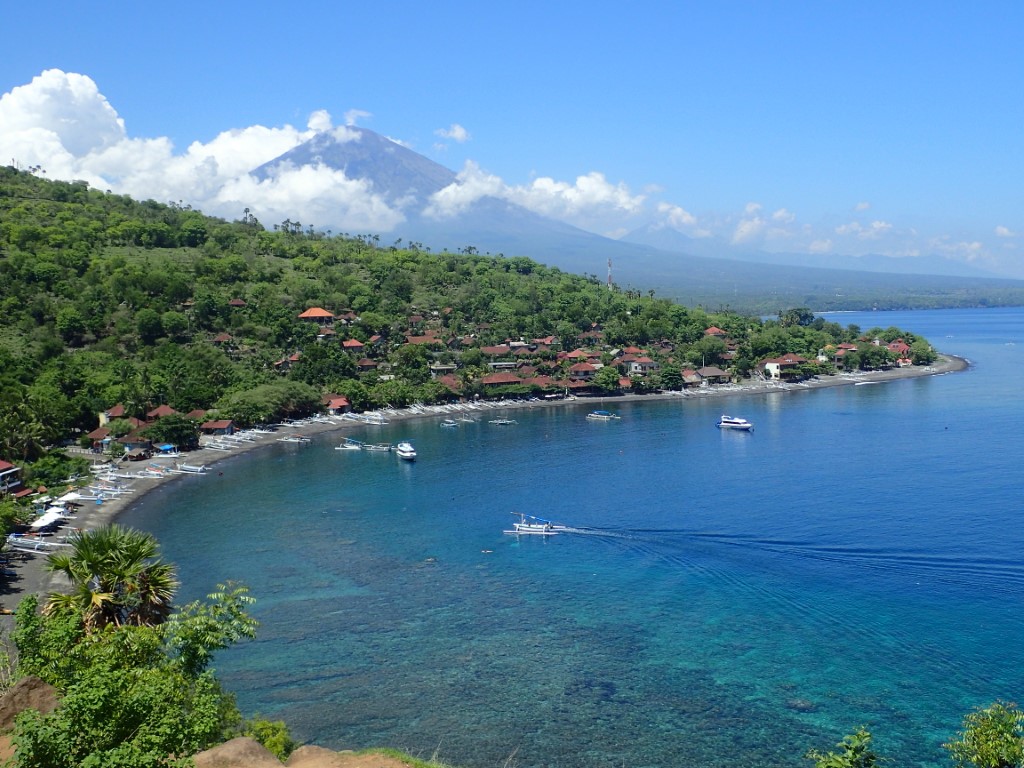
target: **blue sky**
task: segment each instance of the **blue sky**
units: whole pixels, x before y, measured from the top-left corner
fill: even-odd
[[[250,3],[20,3],[4,11],[5,39],[0,78],[0,157],[141,196],[187,200],[216,215],[238,216],[229,206],[243,193],[268,206],[304,206],[302,199],[281,194],[266,202],[238,176],[253,159],[269,160],[314,130],[355,122],[401,142],[462,174],[466,184],[481,183],[539,211],[613,237],[642,224],[672,225],[686,234],[775,251],[944,255],[1024,278],[1024,212],[1019,204],[1024,165],[1023,3],[779,2],[698,2],[336,3]],[[351,184],[337,202],[374,225],[374,204],[349,204],[364,188]],[[84,81],[33,80],[52,70],[89,79]],[[195,169],[211,156],[218,162],[213,175]]]

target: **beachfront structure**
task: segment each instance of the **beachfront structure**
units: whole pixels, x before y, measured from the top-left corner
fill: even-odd
[[[777,358],[772,358],[764,360],[762,364],[766,375],[773,379],[780,379],[784,372],[798,370],[800,367],[808,362],[805,357],[792,353],[788,353]]]
[[[20,478],[21,468],[3,460],[0,460],[0,496],[17,492],[22,483]]]

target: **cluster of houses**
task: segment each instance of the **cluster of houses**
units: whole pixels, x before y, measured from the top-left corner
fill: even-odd
[[[499,345],[481,346],[474,335],[442,338],[440,324],[418,315],[409,318],[410,332],[404,336],[403,344],[425,346],[435,353],[479,349],[490,372],[476,380],[483,392],[517,386],[543,391],[585,395],[596,391],[594,380],[600,370],[610,364],[618,374],[618,388],[628,391],[635,380],[659,372],[663,366],[654,357],[672,362],[673,345],[665,340],[648,351],[631,345],[618,350],[606,347],[601,329],[596,326],[578,336],[578,341],[591,346],[566,351],[556,336],[524,340],[509,340]],[[128,416],[123,405],[119,404],[99,415],[99,426],[87,435],[95,452],[106,452],[114,440],[122,445],[128,458],[147,458],[160,449],[141,432],[160,418],[178,412],[166,404],[146,412],[144,420]],[[757,366],[758,375],[771,380],[784,379],[810,362],[827,362],[842,370],[845,356],[858,350],[858,345],[845,343],[820,349],[814,361],[793,353],[763,360]],[[363,372],[387,369],[383,359],[388,346],[379,335],[363,342],[349,336],[338,343],[356,358],[356,368]],[[336,314],[315,306],[298,315],[299,319],[316,325],[318,340],[329,341],[345,334],[338,330],[358,321],[358,316],[348,309]],[[713,386],[728,383],[732,374],[716,366],[709,365],[680,368],[682,388]],[[431,376],[450,390],[453,397],[462,396],[466,384],[458,377],[456,364],[437,360],[430,364]],[[19,467],[0,459],[0,495],[20,496],[33,492],[22,487]],[[231,435],[236,428],[231,420],[208,420],[206,410],[195,410],[182,415],[200,421],[200,432],[207,435]],[[346,397],[328,392],[321,400],[325,411],[335,416],[349,412],[352,408]],[[911,365],[911,347],[901,339],[885,344],[900,366]],[[713,326],[706,329],[704,335],[721,339],[727,348],[721,359],[727,362],[735,357],[736,346],[722,329]],[[109,422],[127,418],[133,428],[126,436],[112,437]],[[274,367],[283,372],[302,357],[299,351],[276,362]],[[229,344],[232,338],[224,332],[213,339],[216,344]],[[883,343],[875,338],[869,342],[879,347]]]
[[[619,372],[618,387],[629,390],[637,377],[642,378],[659,371],[662,366],[654,357],[670,362],[675,347],[666,340],[649,350],[632,347],[611,350],[605,345],[602,331],[597,325],[579,335],[577,341],[588,346],[566,351],[557,337],[512,340],[496,345],[481,345],[475,335],[443,335],[441,317],[450,311],[446,309],[426,317],[417,314],[408,318],[408,331],[398,344],[427,347],[437,359],[445,352],[458,353],[468,349],[479,349],[491,372],[476,381],[483,390],[517,386],[544,391],[562,390],[584,395],[594,389],[594,378],[605,365],[606,355],[611,354],[610,364]],[[298,320],[315,325],[318,341],[335,341],[352,356],[358,372],[380,371],[387,378],[386,353],[395,343],[377,334],[363,342],[344,331],[359,321],[358,314],[347,309],[335,314],[321,307],[312,307],[298,315]],[[844,356],[859,348],[854,344],[840,344],[820,350],[814,361],[793,353],[761,361],[757,367],[757,374],[767,379],[782,379],[809,363],[826,361],[839,369],[844,368]],[[714,365],[682,367],[680,371],[683,388],[729,383],[731,376],[727,371]],[[458,364],[436,360],[429,366],[432,377],[449,388],[455,397],[463,394],[464,382],[457,376]],[[721,328],[711,326],[705,330],[705,336],[721,339],[727,348],[721,361],[727,363],[736,356],[736,345]],[[900,339],[887,345],[898,359],[898,365],[910,365],[910,347]],[[276,370],[286,371],[303,357],[300,350],[275,362]],[[344,398],[331,394],[325,404],[331,413],[343,412],[348,405]]]
[[[566,391],[583,394],[594,389],[594,377],[604,365],[605,354],[612,354],[611,364],[621,374],[618,379],[618,388],[627,389],[633,386],[634,377],[644,377],[661,370],[661,364],[652,358],[652,352],[632,346],[610,351],[603,343],[603,333],[598,325],[578,335],[578,341],[593,346],[566,351],[556,336],[531,339],[509,340],[497,345],[481,345],[475,335],[443,336],[438,317],[449,310],[445,310],[431,319],[417,314],[408,318],[408,331],[399,344],[427,347],[437,359],[445,352],[458,352],[478,348],[491,372],[476,381],[483,390],[520,386],[539,390]],[[377,334],[364,342],[354,338],[344,338],[344,328],[358,321],[358,316],[349,309],[336,314],[320,307],[312,307],[298,315],[299,320],[317,325],[317,339],[323,341],[340,340],[340,347],[354,356],[358,372],[385,371],[388,365],[383,360],[389,348],[388,340]],[[681,369],[683,385],[689,387],[728,382],[731,375],[716,366]],[[463,393],[464,383],[456,374],[459,367],[456,363],[436,361],[430,364],[431,376],[449,388],[456,397]],[[275,362],[275,369],[286,371],[303,356],[300,350]],[[667,341],[658,345],[658,357],[671,353],[674,347]],[[713,327],[706,330],[708,335],[725,337],[725,331]]]

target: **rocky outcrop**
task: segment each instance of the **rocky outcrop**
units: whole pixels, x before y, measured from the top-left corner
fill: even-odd
[[[351,752],[336,752],[321,747],[309,745],[301,747],[294,751],[283,765],[271,752],[250,737],[239,737],[206,751],[194,755],[196,768],[408,768],[407,764],[389,756],[378,754],[358,754]]]
[[[295,750],[290,756],[286,763],[287,768],[353,768],[352,763],[345,760],[353,757],[352,753],[339,753],[322,747],[311,745],[306,745]]]
[[[27,676],[17,681],[0,699],[0,732],[6,733],[13,728],[15,717],[25,709],[34,709],[45,715],[55,710],[59,702],[58,694],[55,688],[37,677],[33,676]]]
[[[246,737],[238,737],[208,750],[195,754],[194,759],[196,768],[282,768],[282,763],[265,747],[253,739]]]

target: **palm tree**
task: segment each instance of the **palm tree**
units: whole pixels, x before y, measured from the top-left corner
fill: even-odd
[[[79,532],[70,536],[71,551],[52,554],[45,565],[49,571],[63,574],[70,582],[70,592],[50,594],[47,611],[72,611],[80,614],[88,631],[110,625],[157,625],[166,620],[172,609],[172,600],[178,586],[174,566],[159,559],[159,547],[154,537],[149,534],[114,524],[92,531]]]

